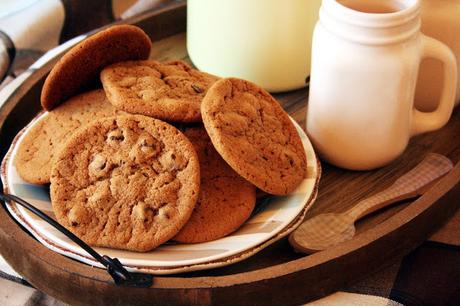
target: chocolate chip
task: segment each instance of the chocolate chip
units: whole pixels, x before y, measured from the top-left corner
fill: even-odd
[[[117,144],[125,139],[123,132],[119,129],[115,129],[117,130],[113,130],[108,133],[107,138],[108,143],[115,145],[119,145]]]
[[[204,91],[205,90],[200,87],[194,84],[191,85],[191,86],[196,93],[203,93]]]

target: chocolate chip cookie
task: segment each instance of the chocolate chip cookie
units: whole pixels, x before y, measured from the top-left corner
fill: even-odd
[[[156,119],[138,115],[125,115],[97,120],[75,133],[60,152],[52,169],[51,184],[51,199],[54,212],[59,222],[90,245],[140,251],[149,251],[175,236],[189,218],[193,210],[199,193],[200,175],[198,158],[192,144],[180,131],[168,124]]]
[[[74,97],[65,103],[51,111],[43,118],[39,122],[35,123],[24,137],[19,146],[14,162],[16,168],[21,178],[30,183],[37,184],[45,184],[50,182],[50,177],[53,159],[65,141],[75,130],[88,123],[96,119],[125,113],[116,109],[109,103],[103,90],[102,89],[84,93]]]
[[[99,73],[106,66],[120,61],[146,59],[149,57],[151,46],[151,40],[142,29],[132,25],[116,25],[95,34],[84,40],[69,50],[58,62],[53,68],[44,83],[41,94],[41,101],[42,107],[46,110],[50,110],[74,95],[88,88],[91,84],[99,82]]]
[[[305,177],[307,164],[305,152],[300,138],[288,115],[270,94],[258,86],[250,82],[234,78],[228,78],[217,81],[209,90],[202,103],[201,109],[204,125],[216,149],[226,162],[239,174],[265,192],[277,195],[286,195],[295,189]]]
[[[155,61],[149,60],[147,61],[131,61],[114,64],[104,69],[101,73],[101,80],[110,102],[116,107],[127,112],[135,114],[142,114],[167,121],[182,122],[201,122],[200,104],[208,89],[218,78],[214,76],[194,69],[182,61],[175,61],[167,63],[162,63]]]
[[[174,240],[184,243],[194,243],[210,241],[223,237],[231,233],[240,227],[250,216],[254,208],[256,200],[255,195],[255,187],[240,176],[223,160],[214,148],[206,132],[203,127],[187,129],[184,133],[190,140],[197,152],[200,164],[201,174],[201,188],[197,203],[191,217],[188,222],[174,238]]]

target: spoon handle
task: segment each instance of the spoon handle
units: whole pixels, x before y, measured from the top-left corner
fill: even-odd
[[[355,221],[371,213],[389,205],[402,200],[409,199],[424,193],[427,186],[429,187],[431,183],[449,172],[453,167],[452,162],[446,157],[442,155],[434,153],[430,153],[414,168],[395,181],[390,187],[360,202],[355,206],[344,213],[348,215]]]

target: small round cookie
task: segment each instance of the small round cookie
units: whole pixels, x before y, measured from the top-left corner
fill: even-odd
[[[270,94],[258,86],[247,81],[234,78],[220,79],[212,86],[203,100],[201,110],[205,127],[216,149],[226,162],[239,174],[265,192],[276,195],[284,195],[294,190],[306,176],[306,155],[300,138],[288,115]]]
[[[95,34],[84,40],[69,50],[55,65],[46,79],[41,92],[41,101],[42,107],[46,110],[50,110],[69,98],[89,87],[90,85],[99,81],[99,73],[106,66],[120,61],[146,59],[149,57],[151,46],[151,41],[144,31],[137,27],[132,25],[116,25]]]
[[[175,61],[167,63],[161,63],[156,61],[148,60],[146,61],[132,61],[117,63],[106,68],[101,73],[101,80],[110,102],[116,107],[129,113],[146,115],[167,121],[180,122],[201,122],[200,104],[208,89],[218,78],[214,76],[194,69],[182,61]]]
[[[50,182],[50,177],[52,165],[52,160],[65,141],[75,130],[88,123],[96,119],[125,113],[116,109],[109,103],[103,90],[99,89],[81,94],[72,98],[63,104],[51,111],[42,119],[31,127],[21,142],[14,160],[14,163],[19,175],[26,181],[33,184],[45,184]]]
[[[74,134],[65,145],[57,157],[52,170],[50,191],[53,210],[59,223],[67,228],[90,245],[143,252],[151,250],[175,236],[188,220],[193,210],[199,193],[200,181],[200,169],[197,155],[190,141],[178,130],[165,122],[145,116],[135,115],[126,115],[101,119],[91,123]]]
[[[190,140],[197,152],[200,164],[201,174],[201,188],[197,203],[193,212],[188,222],[174,238],[176,241],[184,243],[196,243],[210,241],[226,236],[239,228],[250,216],[254,208],[256,200],[255,195],[255,187],[237,174],[220,156],[214,148],[204,128],[188,128],[184,133]]]

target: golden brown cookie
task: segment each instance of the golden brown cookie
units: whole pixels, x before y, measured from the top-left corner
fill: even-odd
[[[175,241],[186,243],[194,243],[210,241],[223,237],[231,233],[240,227],[250,217],[255,205],[255,187],[237,174],[220,156],[214,148],[205,130],[202,128],[195,128],[187,129],[184,134],[189,138],[197,152],[200,164],[201,174],[201,187],[199,197],[194,210],[188,222],[174,238]]]
[[[165,122],[145,116],[135,115],[126,115],[102,119],[93,122],[77,132],[72,136],[58,155],[52,170],[50,191],[53,210],[59,222],[90,245],[140,251],[149,251],[173,237],[188,220],[193,210],[199,193],[200,173],[198,158],[189,140],[178,130]]]
[[[294,190],[305,177],[307,164],[304,148],[295,127],[287,114],[273,97],[267,92],[258,86],[250,82],[234,78],[220,79],[211,87],[203,100],[201,110],[205,127],[216,149],[226,162],[239,174],[265,192],[277,195],[284,195]]]
[[[41,94],[41,101],[42,107],[46,110],[50,110],[57,106],[57,105],[83,90],[92,84],[99,81],[99,73],[106,66],[120,61],[146,59],[149,57],[151,46],[151,41],[144,31],[137,27],[132,25],[116,25],[95,34],[86,39],[69,50],[58,62],[53,68],[45,81]]]
[[[175,61],[167,63],[162,63],[155,61],[149,60],[147,61],[132,61],[117,63],[106,68],[101,73],[101,80],[110,102],[119,109],[135,114],[141,114],[168,121],[183,122],[201,122],[200,104],[208,89],[218,78],[214,76],[194,69],[182,61]]]
[[[49,183],[53,158],[67,138],[78,128],[96,119],[125,113],[114,108],[108,101],[103,90],[101,89],[78,95],[51,111],[42,119],[33,126],[24,137],[18,148],[14,163],[19,174],[25,181],[35,184],[44,184]]]

